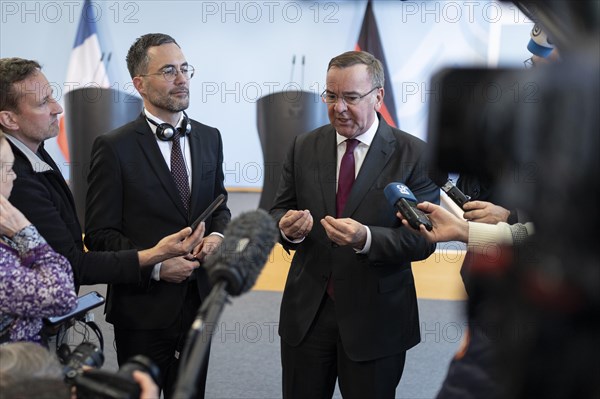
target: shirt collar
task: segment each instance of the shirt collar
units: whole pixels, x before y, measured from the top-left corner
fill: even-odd
[[[373,140],[378,128],[379,124],[379,118],[376,116],[374,121],[370,128],[365,132],[355,137],[355,138],[365,145],[370,146]],[[337,145],[339,145],[348,139],[336,132]]]
[[[12,142],[25,156],[29,162],[33,170],[37,173],[41,173],[54,170],[53,168],[44,161],[35,153],[30,149],[23,143],[14,137],[9,134],[5,134],[8,140]]]

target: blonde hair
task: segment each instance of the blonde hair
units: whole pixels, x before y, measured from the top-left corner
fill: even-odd
[[[0,391],[4,388],[14,383],[24,379],[35,377],[44,378],[62,378],[62,367],[57,357],[45,348],[37,344],[30,342],[13,342],[0,345]]]

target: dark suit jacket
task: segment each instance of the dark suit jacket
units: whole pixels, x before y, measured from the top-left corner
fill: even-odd
[[[313,321],[325,292],[328,278],[331,273],[335,283],[335,305],[340,335],[346,353],[353,361],[367,361],[405,351],[420,341],[417,301],[410,262],[425,259],[434,251],[435,246],[403,227],[395,215],[396,211],[386,200],[382,189],[389,183],[395,181],[403,182],[409,186],[419,201],[439,202],[439,188],[429,179],[424,159],[425,143],[413,136],[390,127],[380,116],[379,127],[354,184],[342,216],[351,218],[369,227],[372,234],[372,242],[369,254],[359,255],[349,246],[339,247],[333,246],[319,220],[328,214],[335,217],[336,179],[336,135],[333,126],[327,125],[296,138],[284,166],[281,181],[271,213],[278,220],[290,209],[310,211],[314,219],[313,229],[301,244],[294,245],[282,239],[285,249],[296,249],[288,276],[282,300],[279,332],[285,342],[294,346],[302,341]]]
[[[45,150],[42,143],[38,151],[39,155],[53,170],[38,173],[34,169],[30,161],[13,143],[9,141],[15,157],[14,170],[17,175],[10,198],[11,203],[21,211],[36,228],[54,250],[67,258],[71,264],[73,269],[76,285],[116,282],[130,283],[139,281],[140,275],[137,251],[132,250],[116,252],[84,252],[81,227],[76,212],[73,196],[56,164]]]
[[[227,194],[224,187],[222,139],[217,129],[193,121],[189,140],[192,160],[192,177],[190,215],[186,214],[173,178],[157,144],[156,139],[144,117],[139,118],[95,140],[92,152],[90,173],[88,178],[89,186],[86,201],[86,231],[85,242],[88,248],[99,250],[112,250],[130,248],[144,249],[152,247],[162,238],[187,226],[220,194]],[[142,284],[114,284],[110,286],[107,304],[107,320],[120,328],[133,329],[150,329],[165,328],[171,324],[178,315],[183,302],[188,281],[178,284],[151,280],[152,266],[142,270]],[[212,232],[223,232],[231,216],[225,201],[206,222],[206,236]],[[208,280],[203,267],[195,271],[201,298],[208,294],[209,287]]]

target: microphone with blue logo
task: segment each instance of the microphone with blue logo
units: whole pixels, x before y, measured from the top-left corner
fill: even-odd
[[[417,230],[420,230],[420,225],[424,225],[428,232],[432,230],[433,226],[427,215],[417,208],[417,202],[416,198],[409,188],[405,184],[398,182],[394,182],[387,185],[384,190],[384,194],[391,205],[397,209],[408,222],[411,227]]]

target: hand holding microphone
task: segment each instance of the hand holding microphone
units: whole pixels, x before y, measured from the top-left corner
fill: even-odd
[[[404,183],[394,182],[387,185],[384,190],[384,193],[389,202],[401,213],[403,217],[413,229],[419,230],[421,225],[429,231],[431,231],[433,227],[432,223],[427,217],[417,206],[417,202],[416,198],[409,188]]]
[[[510,215],[510,211],[498,205],[485,201],[471,201],[463,207],[464,211],[464,218],[470,221],[491,224],[496,224],[500,222],[507,222]]]
[[[450,241],[456,241],[467,242],[468,238],[469,227],[468,222],[458,217],[452,213],[438,205],[428,202],[422,202],[417,205],[418,209],[426,213],[426,215],[434,227],[428,231],[424,225],[420,225],[416,232],[425,238],[429,242],[434,243]],[[405,226],[410,226],[408,220],[398,211],[397,216]]]

